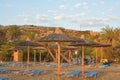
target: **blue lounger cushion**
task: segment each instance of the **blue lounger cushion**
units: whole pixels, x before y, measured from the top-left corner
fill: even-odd
[[[8,69],[0,69],[0,73],[7,73],[11,71]]]
[[[45,71],[43,70],[36,70],[32,72],[28,72],[29,75],[33,75],[42,73],[43,72]]]
[[[102,63],[104,64],[100,65],[100,69],[101,68],[109,67],[110,65],[110,63]]]
[[[71,71],[71,72],[67,74],[67,77],[70,77],[78,75],[83,71],[79,70],[73,70],[75,71]]]
[[[5,77],[1,77],[0,80],[7,80],[9,79]]]
[[[87,73],[86,72],[85,77],[88,77],[97,76],[98,72],[94,71],[92,71]]]
[[[29,71],[25,70],[19,70],[20,73],[27,73]]]

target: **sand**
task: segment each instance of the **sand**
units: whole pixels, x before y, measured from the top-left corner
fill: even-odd
[[[47,63],[43,64],[34,64],[36,65],[32,64],[32,66],[30,68],[31,72],[32,71],[36,70],[41,69],[45,71],[38,75],[29,76],[31,75],[24,74],[19,72],[19,70],[26,70],[26,67],[20,66],[6,65],[8,66],[0,66],[0,69],[8,69],[11,71],[8,73],[0,73],[0,77],[6,77],[10,79],[8,80],[57,80],[57,66],[53,65],[51,66],[47,64],[51,64],[50,63]],[[96,69],[94,65],[86,65],[85,68],[85,72],[94,71],[98,71],[98,73],[97,77],[93,77],[85,79],[84,80],[120,80],[120,65],[118,64],[111,64],[111,66],[110,67],[102,68],[98,68]],[[81,70],[81,65],[68,65],[66,66],[61,66],[61,80],[83,80],[81,77],[81,75],[72,77],[66,77],[66,76],[70,71],[75,70]]]

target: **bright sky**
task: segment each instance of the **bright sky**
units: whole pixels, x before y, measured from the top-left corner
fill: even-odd
[[[100,31],[101,29],[107,25],[109,25],[112,27],[120,27],[120,0],[0,0],[0,24],[3,25],[10,25],[14,24],[19,25],[35,25],[48,26],[52,26],[56,27],[58,26],[63,27],[69,29],[81,30],[85,30]]]

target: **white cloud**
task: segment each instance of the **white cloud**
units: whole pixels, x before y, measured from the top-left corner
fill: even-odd
[[[56,11],[54,10],[49,10],[46,12],[52,13],[56,13]]]
[[[107,10],[110,11],[111,11],[111,12],[115,9],[111,8]]]
[[[14,7],[14,5],[12,4],[6,3],[5,6],[9,8]]]
[[[87,2],[83,2],[82,5],[84,9],[88,9],[89,7],[88,8],[88,3]]]
[[[117,1],[116,4],[118,6],[120,6],[120,1]]]
[[[65,10],[63,9],[67,9],[65,5],[61,5],[60,4],[59,9]]]
[[[112,22],[111,21],[114,22],[112,21],[116,21],[120,20],[120,18],[116,16],[117,17],[111,16],[107,17],[99,18],[95,17],[91,18],[87,18],[76,20],[72,20],[73,23],[80,24],[80,26],[87,27],[91,26],[95,27],[93,26],[98,27],[96,26],[100,27],[108,25],[108,23]]]
[[[90,21],[92,22],[84,22],[80,24],[81,28],[83,26],[84,27],[88,27],[92,26],[95,27],[100,26],[104,26],[108,25],[102,22],[94,22]]]
[[[87,5],[82,7],[85,9],[88,9],[89,7]]]
[[[76,13],[78,14],[68,15],[68,18],[75,18],[84,16],[86,13]]]
[[[88,5],[88,3],[86,2],[81,3],[84,5]]]
[[[93,2],[95,3],[92,3],[92,5],[97,6],[97,3]]]
[[[31,23],[35,23],[35,20],[30,18],[24,18],[24,20],[23,18],[24,22]]]
[[[41,14],[37,14],[36,17],[36,19],[41,21],[44,22],[48,21],[49,20],[47,15]]]
[[[21,17],[26,18],[30,17],[30,15],[25,13],[21,13],[23,14],[18,14],[17,17]]]
[[[100,4],[105,4],[105,1],[100,1]]]
[[[54,20],[61,20],[65,18],[63,15],[56,15],[54,18]]]
[[[48,10],[47,12],[53,15],[57,15],[57,11],[53,10]]]
[[[74,5],[75,8],[79,8],[81,5],[81,3],[78,3]]]

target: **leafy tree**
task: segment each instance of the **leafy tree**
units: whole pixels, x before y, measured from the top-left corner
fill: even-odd
[[[9,55],[10,57],[11,55],[10,50],[9,52],[10,47],[9,43],[7,43],[1,46],[1,50],[0,54],[4,59],[5,61],[10,59]]]
[[[104,40],[102,41],[110,44],[113,45],[113,43],[115,36],[114,29],[109,27],[108,25],[107,27],[103,28],[101,34],[101,40]]]
[[[18,26],[14,25],[11,25],[8,29],[6,33],[6,37],[7,37],[9,41],[14,41],[18,40],[19,37],[20,39],[21,33],[21,32]]]

